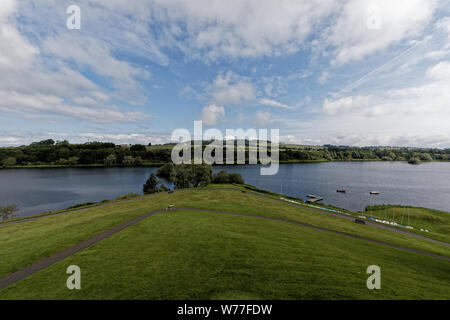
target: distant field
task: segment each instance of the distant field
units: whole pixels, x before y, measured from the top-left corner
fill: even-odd
[[[154,215],[124,230],[1,291],[0,299],[35,298],[50,299],[211,299],[233,298],[240,299],[354,299],[358,298],[379,299],[450,298],[450,262],[380,245],[281,222],[254,218],[193,211],[181,212],[176,211]],[[319,212],[274,201],[234,190],[213,190],[217,187],[235,189],[243,187],[227,186],[211,186],[204,190],[183,190],[172,194],[164,193],[111,204],[15,224],[0,226],[0,277],[20,269],[36,261],[89,238],[121,223],[154,210],[164,208],[171,204],[180,207],[221,210],[294,221],[338,231],[450,257],[450,248],[371,226],[360,225]],[[79,264],[83,271],[83,290],[69,292],[65,286],[65,268],[71,264]],[[384,287],[379,291],[369,291],[365,286],[366,275],[365,270],[371,263],[382,267]]]

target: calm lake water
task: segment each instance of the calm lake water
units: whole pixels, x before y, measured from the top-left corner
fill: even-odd
[[[379,203],[400,204],[426,207],[450,211],[450,162],[440,162],[426,163],[416,166],[398,162],[331,162],[329,163],[299,164],[282,164],[278,174],[274,176],[260,176],[260,167],[247,165],[243,166],[215,166],[214,172],[224,169],[230,172],[241,173],[247,183],[264,189],[306,199],[307,193],[323,197],[325,203],[352,210],[363,210],[366,205]],[[112,199],[129,192],[141,193],[143,184],[151,173],[156,172],[157,168],[52,168],[50,169],[12,169],[0,170],[0,205],[15,204],[20,208],[19,215],[26,216],[59,209],[85,202],[96,202],[108,199]],[[346,189],[346,194],[337,193],[336,189]],[[370,195],[369,191],[379,191],[380,195]]]

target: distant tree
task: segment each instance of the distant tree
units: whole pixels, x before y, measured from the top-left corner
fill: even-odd
[[[131,166],[135,165],[135,159],[131,156],[125,156],[122,163],[123,163],[123,165],[127,166]]]
[[[411,158],[408,160],[409,165],[410,164],[416,165],[421,164],[421,160],[418,158],[413,158],[415,157]]]
[[[15,212],[19,211],[16,205],[9,205],[4,207],[2,206],[0,206],[0,216],[1,220],[6,220],[11,218],[15,216]]]
[[[137,151],[146,151],[146,147],[145,146],[140,144],[135,144],[137,145],[133,145],[130,147],[130,151],[134,152]]]
[[[423,161],[432,161],[433,159],[429,153],[421,153],[420,156],[420,160]]]
[[[107,156],[104,160],[104,164],[107,166],[111,166],[117,163],[116,160],[117,162],[116,156],[113,154],[111,154]]]
[[[229,183],[242,184],[246,183],[241,175],[242,174],[235,173],[231,173],[228,175],[229,181]]]
[[[70,157],[68,160],[68,164],[71,165],[77,165],[79,160],[79,158],[75,156],[74,157]]]
[[[202,165],[192,165],[191,164],[190,169],[192,172],[192,178],[193,176],[192,183],[193,187],[204,187],[210,184],[211,183],[212,175],[212,168],[210,165],[204,164],[200,164]]]
[[[229,177],[226,171],[223,170],[213,175],[213,177],[212,182],[218,184],[224,184],[229,183]]]
[[[155,174],[153,173],[152,173],[143,186],[143,193],[146,194],[150,194],[158,192],[159,190],[158,185],[159,187],[159,182]]]
[[[8,168],[8,167],[12,167],[17,163],[16,158],[12,157],[9,157],[5,158],[2,162],[3,167]]]
[[[163,166],[159,168],[156,174],[159,177],[167,179],[169,181],[174,181],[176,175],[175,166],[172,162],[170,162],[163,165]]]
[[[393,160],[397,158],[396,154],[393,152],[389,152],[387,156]]]
[[[56,142],[56,146],[70,146],[70,143],[66,140],[62,140],[64,141],[58,141]]]
[[[135,158],[134,161],[134,165],[139,166],[141,166],[143,163],[143,161],[141,157],[139,156]]]
[[[54,143],[56,142],[52,139],[46,139],[48,140],[43,140],[38,142],[34,142],[30,145],[48,145],[48,146],[56,144]]]
[[[181,189],[188,188],[192,187],[191,181],[192,179],[191,175],[191,171],[185,166],[187,165],[178,165],[176,171],[175,175],[174,184],[176,189]]]
[[[225,171],[223,170],[218,173],[213,175],[212,182],[218,184],[223,184],[232,183],[239,184],[243,184],[245,183],[243,178],[242,178],[241,174],[235,173],[231,173],[229,174]]]
[[[210,165],[204,164],[199,165],[193,164],[183,164],[175,166],[175,170],[176,172],[174,184],[177,189],[202,187],[207,186],[211,182],[212,176],[212,170]]]

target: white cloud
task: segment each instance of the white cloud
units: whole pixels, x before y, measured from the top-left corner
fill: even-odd
[[[224,74],[219,74],[211,85],[206,88],[206,91],[210,97],[210,102],[215,104],[227,106],[232,105],[238,105],[244,102],[255,99],[256,95],[256,87],[245,77],[240,76],[230,71]]]
[[[19,68],[24,69],[30,66],[34,57],[39,53],[39,49],[33,46],[21,35],[17,29],[16,23],[12,17],[16,14],[17,8],[17,4],[15,0],[3,0],[0,5],[0,68]]]
[[[296,108],[285,104],[284,104],[272,99],[263,98],[259,100],[259,104],[271,107],[286,109],[287,109],[291,110]]]
[[[356,109],[361,108],[367,107],[369,103],[371,98],[367,96],[354,96],[356,97],[349,96],[351,97],[346,97],[336,100],[329,99],[325,99],[322,108],[325,113],[329,115],[334,115]]]
[[[225,110],[223,106],[220,106],[212,104],[213,105],[205,106],[202,110],[202,120],[204,124],[204,125],[211,126],[217,124],[219,120],[223,118],[225,115]]]
[[[132,90],[134,93],[140,86],[134,77],[139,77],[148,78],[149,75],[147,71],[133,67],[127,62],[118,60],[113,57],[108,45],[101,40],[86,36],[79,36],[68,33],[53,37],[49,37],[44,40],[42,45],[44,53],[68,62],[75,62],[79,68],[89,67],[97,74],[112,79],[116,89],[123,90]]]
[[[286,83],[288,79],[284,79],[284,77],[278,76],[264,76],[259,79],[263,88],[264,93],[268,96],[271,97],[276,97],[280,95],[285,94],[288,92],[287,87],[287,83]]]
[[[420,35],[423,30],[431,20],[436,6],[436,0],[351,0],[346,2],[336,21],[325,34],[324,38],[326,43],[334,48],[335,63],[339,65],[352,61],[360,60],[369,55],[385,49],[391,45]],[[369,19],[373,18],[368,13],[368,9],[372,6],[379,7],[380,29],[369,29],[367,25]]]
[[[93,122],[134,122],[149,118],[141,112],[123,112],[109,101],[120,99],[128,102],[142,102],[145,97],[139,96],[140,86],[134,78],[147,76],[146,72],[131,66],[127,63],[114,58],[108,46],[103,41],[84,36],[59,36],[57,32],[53,33],[51,37],[43,38],[37,34],[36,43],[32,44],[20,33],[16,13],[27,14],[24,3],[13,0],[5,0],[0,3],[0,74],[0,108],[1,112],[22,113],[25,117],[32,113],[51,116],[58,115],[68,118],[75,118]],[[100,76],[112,79],[115,90],[106,89],[94,83],[83,75],[70,64],[74,62],[80,69],[88,67]]]
[[[332,75],[329,72],[325,71],[323,71],[320,75],[317,80],[319,84],[323,85],[324,84],[325,84],[330,77]]]
[[[299,50],[307,38],[319,25],[326,16],[335,9],[333,1],[327,0],[313,0],[307,1],[287,0],[283,1],[261,0],[257,1],[247,0],[232,0],[228,1],[216,0],[176,0],[170,1],[158,0],[153,2],[153,15],[163,27],[163,34],[167,46],[178,47],[189,56],[213,60],[224,58],[234,58],[285,55]]]
[[[450,80],[450,62],[446,61],[443,61],[432,67],[427,70],[427,76],[433,79],[441,80],[448,79]]]
[[[121,122],[134,122],[148,118],[147,116],[139,112],[121,112],[117,107],[101,108],[94,108],[72,105],[66,105],[61,97],[41,94],[25,94],[12,91],[0,91],[0,110],[4,111],[13,112],[21,111],[39,113],[44,113],[61,115],[100,123]]]
[[[81,142],[93,141],[112,142],[118,144],[142,144],[147,145],[148,143],[157,144],[170,143],[170,135],[163,134],[141,133],[81,133],[73,137],[77,140]]]
[[[259,126],[264,126],[270,123],[272,119],[272,116],[270,112],[266,111],[258,111],[256,114],[255,123]]]
[[[349,95],[341,98],[331,99],[325,99],[321,109],[327,117],[317,117],[309,123],[308,131],[314,128],[316,132],[321,132],[324,142],[328,139],[329,143],[336,143],[356,145],[386,145],[423,146],[450,147],[450,128],[448,124],[450,117],[450,109],[447,104],[450,99],[450,63],[442,61],[424,70],[420,73],[415,74],[416,79],[407,85],[401,82],[396,87],[395,82],[388,82],[392,89],[371,90],[371,94],[365,95]],[[370,80],[367,84],[380,81],[377,77]],[[309,134],[304,129],[303,134]]]

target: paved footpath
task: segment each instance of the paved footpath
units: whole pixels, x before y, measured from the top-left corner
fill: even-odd
[[[410,252],[440,259],[450,261],[449,257],[442,256],[424,251],[400,246],[381,241],[353,235],[329,229],[293,221],[261,216],[240,213],[215,210],[188,208],[175,208],[170,210],[164,209],[156,210],[145,214],[139,217],[132,219],[95,236],[91,238],[36,262],[20,270],[6,276],[0,279],[0,290],[1,290],[13,284],[74,254],[93,245],[94,244],[117,233],[126,228],[146,218],[159,213],[170,211],[189,211],[215,213],[249,217],[275,221],[292,224],[317,230],[335,234],[351,238],[378,244]]]

